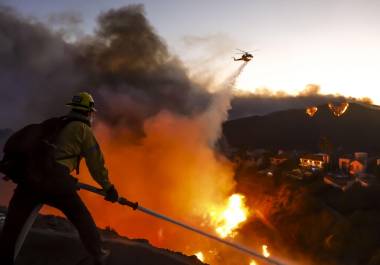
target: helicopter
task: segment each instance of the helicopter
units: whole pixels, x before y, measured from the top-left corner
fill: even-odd
[[[247,51],[244,51],[240,49],[235,49],[239,51],[238,55],[239,54],[242,54],[240,58],[237,58],[233,57],[234,61],[242,61],[240,60],[247,62],[248,62],[253,59],[253,55]]]

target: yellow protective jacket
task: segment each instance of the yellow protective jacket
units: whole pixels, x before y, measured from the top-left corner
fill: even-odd
[[[105,165],[104,158],[97,141],[90,127],[86,122],[88,123],[88,118],[85,116],[75,112],[70,112],[67,116],[76,119],[65,126],[58,136],[56,144],[57,148],[55,154],[56,161],[70,169],[71,172],[79,167],[80,158],[85,158],[86,164],[93,179],[104,189],[108,189],[111,185],[108,176],[108,171]]]

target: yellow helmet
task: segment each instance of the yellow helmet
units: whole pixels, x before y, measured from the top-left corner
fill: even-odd
[[[73,96],[72,101],[66,104],[66,106],[70,106],[73,109],[85,111],[94,112],[97,110],[94,107],[95,104],[93,98],[90,93],[85,92],[81,92]]]

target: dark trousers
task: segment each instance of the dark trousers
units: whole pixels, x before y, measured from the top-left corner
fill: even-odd
[[[47,195],[38,193],[35,191],[21,185],[19,185],[16,189],[8,207],[8,212],[2,232],[0,236],[0,263],[4,265],[12,265],[14,264],[13,260],[16,242],[21,230],[27,219],[35,207],[42,203],[56,208],[62,211],[78,230],[81,240],[89,254],[95,258],[95,259],[101,255],[101,242],[100,237],[93,219],[91,215],[79,196],[75,191],[68,193],[57,195]]]

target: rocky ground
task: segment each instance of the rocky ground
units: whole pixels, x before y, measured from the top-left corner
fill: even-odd
[[[28,236],[15,265],[46,265],[50,264],[61,265],[90,265],[91,263],[79,240],[75,229],[66,219],[53,216],[39,216],[29,235]],[[143,239],[130,239],[119,236],[116,232],[111,229],[100,230],[107,248],[111,249],[112,253],[109,260],[108,265],[203,265],[195,256],[187,256],[181,253],[154,247],[147,241]],[[5,208],[0,208],[0,227],[1,229],[6,210]]]

